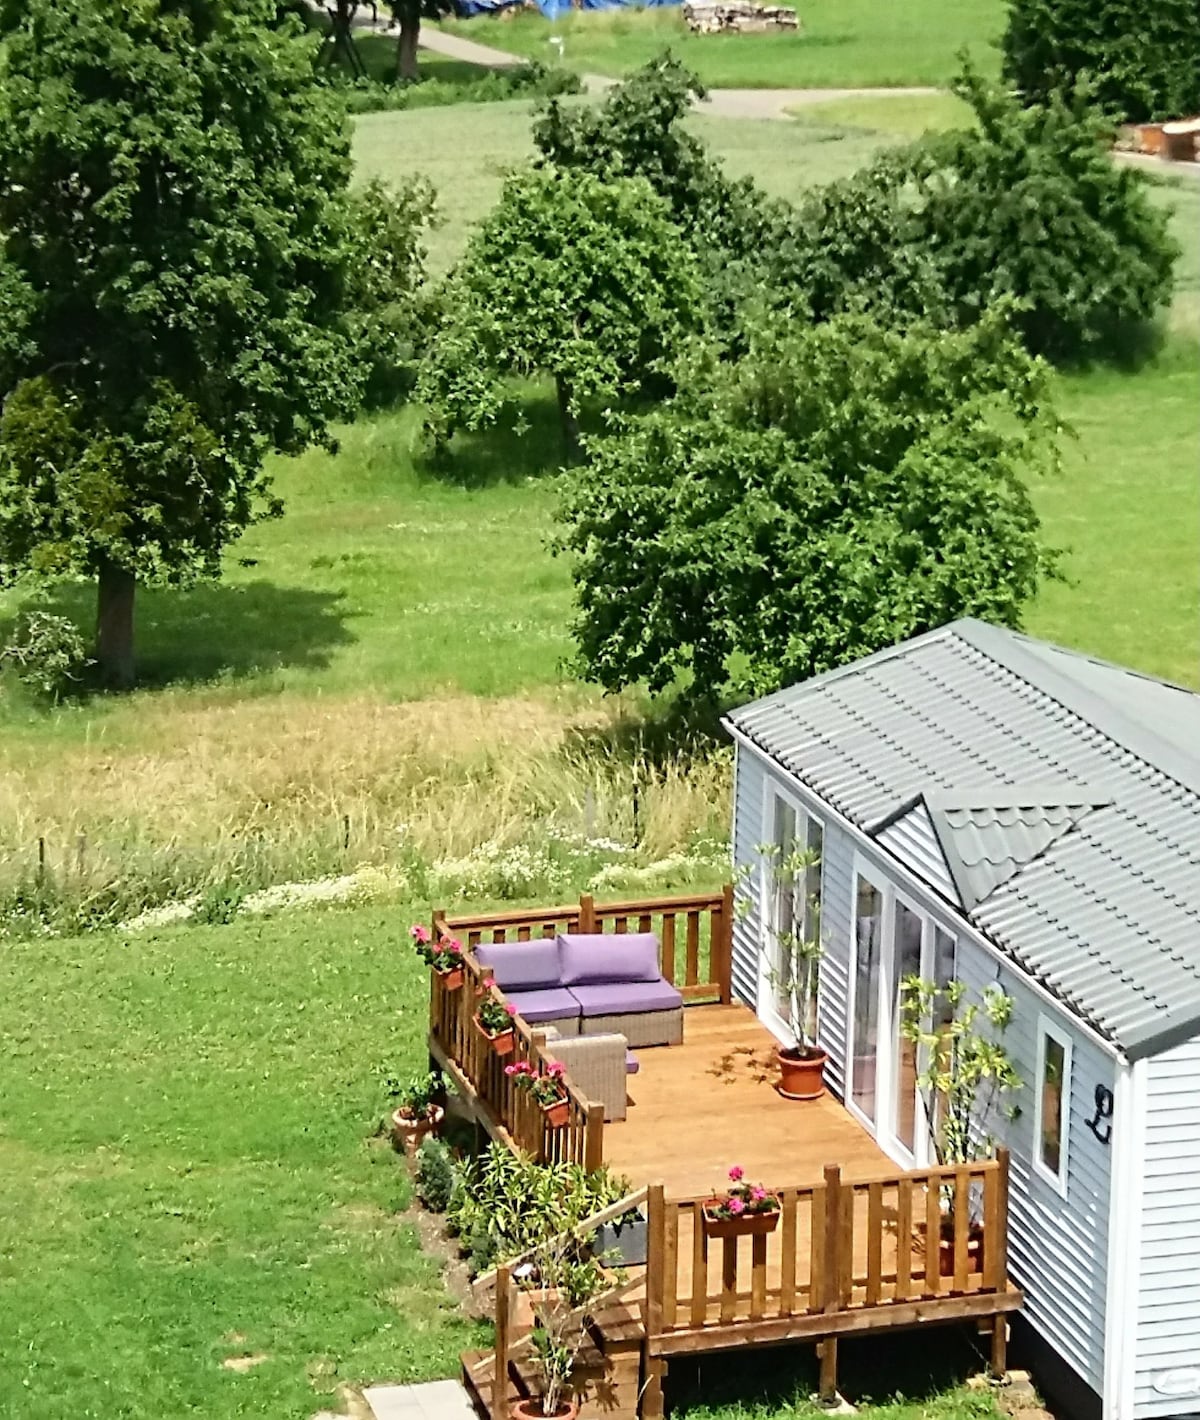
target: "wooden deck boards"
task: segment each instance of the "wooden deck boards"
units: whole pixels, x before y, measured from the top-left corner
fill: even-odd
[[[669,1196],[694,1195],[723,1187],[730,1165],[741,1164],[749,1180],[775,1186],[820,1183],[825,1164],[838,1164],[848,1182],[896,1169],[894,1164],[841,1105],[831,1097],[809,1102],[787,1101],[773,1089],[775,1039],[746,1006],[738,1005],[691,1006],[684,1012],[684,1040],[681,1045],[638,1050],[639,1073],[629,1078],[627,1119],[604,1126],[604,1159],[616,1173],[627,1175],[635,1187],[662,1181]]]

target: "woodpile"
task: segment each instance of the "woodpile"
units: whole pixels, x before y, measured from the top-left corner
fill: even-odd
[[[724,33],[755,33],[776,30],[799,30],[799,21],[796,12],[791,8],[758,3],[754,0],[683,0],[682,11],[684,21],[692,32],[701,34]]]

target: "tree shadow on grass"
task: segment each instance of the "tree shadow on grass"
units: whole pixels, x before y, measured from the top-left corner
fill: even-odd
[[[566,461],[557,403],[549,388],[523,390],[511,395],[501,422],[482,431],[456,433],[446,450],[436,452],[425,446],[414,454],[414,465],[419,476],[469,489],[480,489],[506,484],[518,484],[559,471]]]
[[[937,1344],[914,1346],[911,1334],[879,1335],[861,1338],[843,1337],[839,1343],[838,1370],[840,1391],[852,1404],[881,1404],[901,1395],[911,1401],[928,1401],[963,1384],[968,1376],[983,1369],[986,1359],[980,1337],[971,1327],[938,1327]],[[673,1409],[717,1411],[727,1406],[745,1412],[756,1408],[782,1414],[798,1402],[807,1401],[817,1389],[818,1365],[812,1343],[772,1349],[770,1366],[763,1364],[762,1356],[741,1358],[727,1353],[694,1361],[687,1357],[673,1358],[669,1373],[670,1401]]]
[[[618,718],[601,725],[585,724],[570,728],[564,739],[565,750],[585,758],[613,759],[625,763],[644,763],[659,769],[680,758],[705,754],[720,746],[728,746],[729,739],[720,722],[722,716],[738,699],[696,701],[679,694],[633,705]]]
[[[139,587],[135,612],[135,647],[139,688],[196,685],[224,679],[243,679],[286,668],[320,671],[329,665],[335,651],[358,640],[349,628],[344,592],[280,586],[261,580],[248,583],[207,582],[187,589]],[[95,593],[93,587],[80,583],[59,587],[47,603],[48,609],[72,619],[89,635],[95,619]]]

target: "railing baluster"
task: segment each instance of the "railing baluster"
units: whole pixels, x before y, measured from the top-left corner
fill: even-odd
[[[814,1313],[822,1311],[825,1305],[825,1246],[824,1223],[827,1204],[826,1187],[823,1183],[813,1187],[810,1197],[808,1214],[809,1232],[809,1264],[808,1311]]]
[[[782,1193],[782,1214],[780,1231],[781,1259],[781,1280],[779,1312],[781,1316],[790,1316],[795,1308],[797,1257],[797,1215],[799,1190],[790,1187]]]
[[[749,1318],[752,1321],[760,1321],[764,1316],[766,1301],[766,1283],[768,1236],[761,1234],[752,1237],[751,1260],[751,1288]]]
[[[737,1281],[738,1271],[737,1260],[739,1239],[735,1236],[722,1238],[722,1280],[719,1317],[722,1324],[727,1324],[733,1321],[736,1313],[737,1299]]]
[[[927,1294],[935,1296],[941,1292],[940,1265],[940,1232],[941,1218],[940,1193],[940,1176],[932,1175],[926,1179],[926,1217],[925,1221],[926,1243],[924,1290]]]
[[[680,1218],[680,1210],[677,1204],[667,1203],[664,1212],[663,1262],[664,1282],[662,1316],[662,1326],[664,1330],[672,1330],[676,1324],[679,1285],[678,1270],[678,1253]]]
[[[699,978],[699,960],[700,914],[698,910],[688,910],[686,917],[686,966],[685,985],[695,985]]]
[[[883,1223],[883,1182],[871,1182],[868,1189],[867,1240],[867,1266],[865,1304],[869,1306],[877,1305],[881,1299]]]
[[[692,1290],[690,1314],[690,1323],[693,1328],[703,1326],[707,1319],[708,1297],[708,1263],[706,1239],[703,1224],[703,1204],[699,1199],[691,1203],[692,1230]]]
[[[1000,1179],[1000,1171],[997,1163],[991,1161],[983,1167],[983,1285],[986,1290],[997,1291],[1003,1287],[1005,1278],[998,1274],[997,1266],[998,1252],[994,1223],[998,1210]]]
[[[663,977],[671,984],[675,986],[675,935],[676,919],[674,913],[664,913],[662,924],[661,941],[661,969]]]
[[[969,1255],[969,1226],[970,1166],[960,1165],[956,1168],[954,1180],[954,1242],[953,1289],[960,1293],[967,1291]]]
[[[912,1259],[914,1235],[913,1230],[913,1179],[908,1175],[899,1180],[897,1200],[897,1273],[895,1292],[895,1300],[906,1300],[911,1294]]]

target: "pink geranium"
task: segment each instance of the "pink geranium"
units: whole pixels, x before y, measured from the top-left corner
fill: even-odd
[[[735,1216],[741,1215],[745,1211],[746,1205],[743,1199],[737,1196],[731,1196],[728,1202],[728,1209],[731,1214]]]
[[[734,1165],[728,1171],[730,1186],[725,1195],[712,1198],[705,1206],[706,1214],[712,1218],[725,1219],[778,1212],[782,1208],[778,1196],[769,1192],[761,1185],[751,1185],[744,1181],[744,1169],[739,1165]]]
[[[744,1177],[744,1171],[741,1166],[735,1165],[729,1169],[728,1174],[729,1179],[735,1183],[741,1181]]]
[[[410,934],[416,943],[423,944],[427,944],[431,939],[431,933],[423,924],[413,924],[410,930]]]

